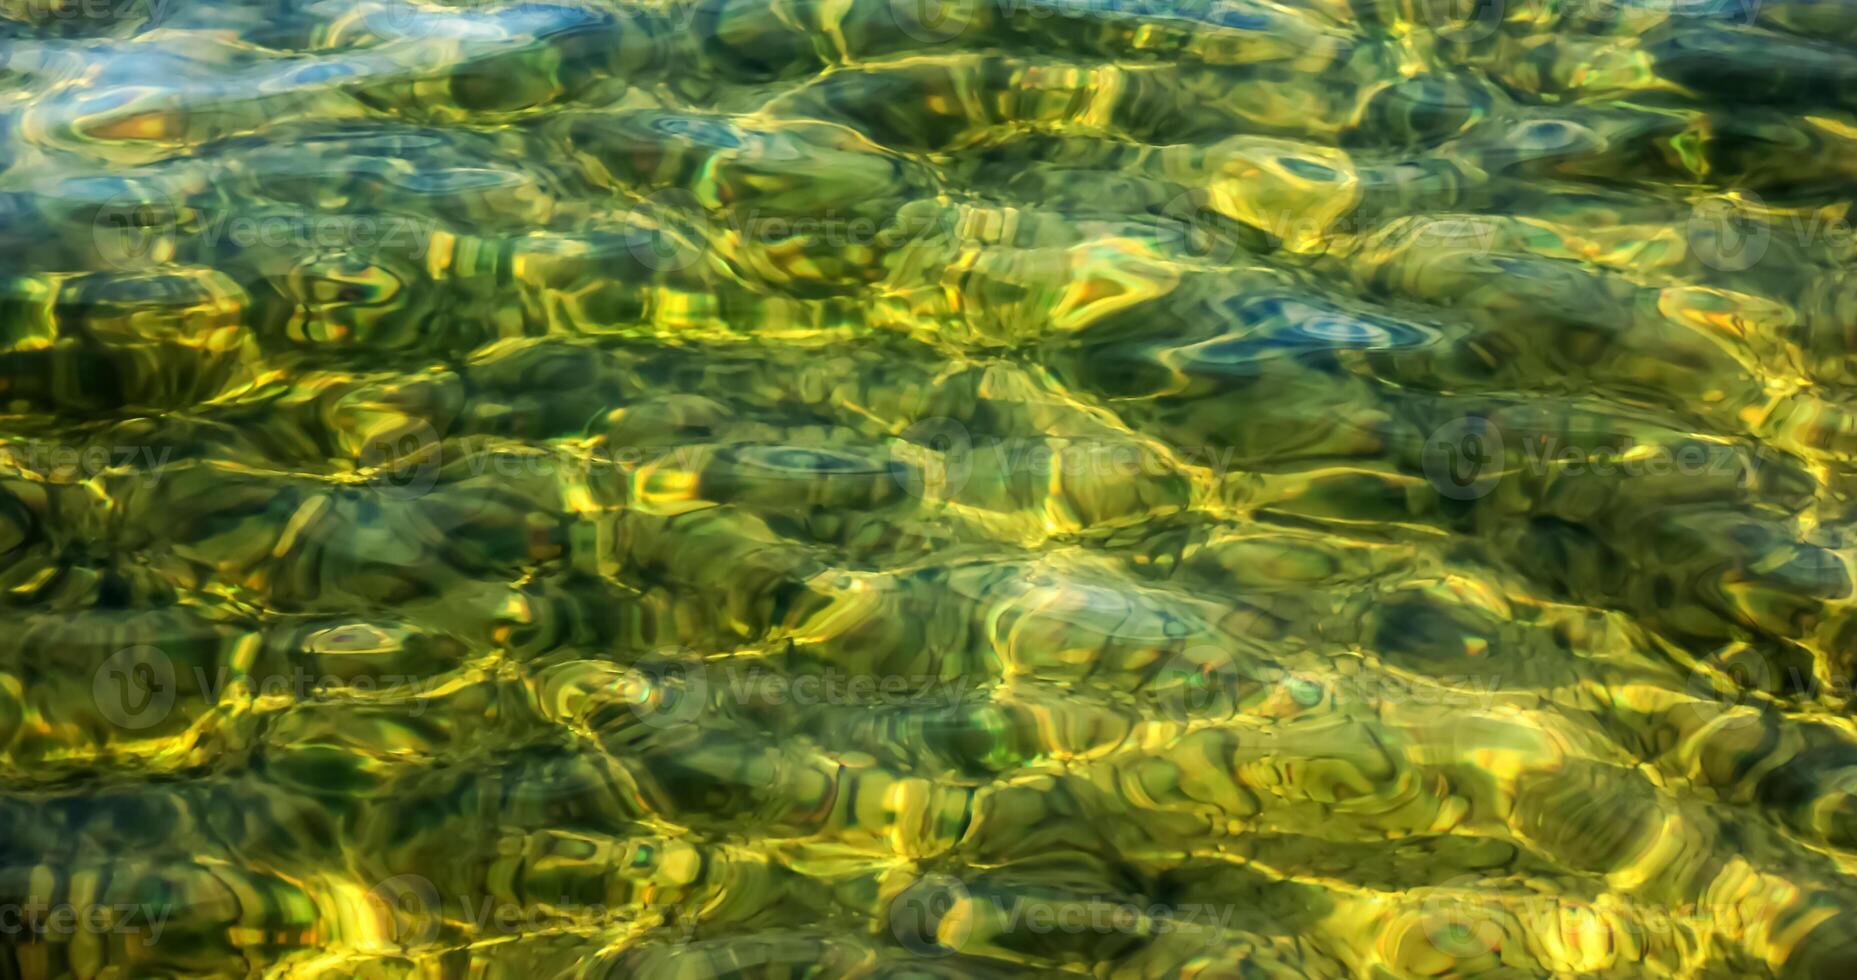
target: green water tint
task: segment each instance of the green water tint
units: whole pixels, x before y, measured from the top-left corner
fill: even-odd
[[[1857,291],[1848,211],[1857,181],[1857,5],[1797,2],[1562,2],[1029,0],[485,4],[0,1],[0,781],[0,977],[1575,976],[1850,976],[1857,954],[1857,729],[1852,726],[1851,492],[1857,488]]]

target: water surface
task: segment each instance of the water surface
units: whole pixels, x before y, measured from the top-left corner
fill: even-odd
[[[1464,9],[1431,0],[743,0],[430,4],[390,0],[0,0],[0,977],[1008,977],[1850,976],[1857,958],[1857,728],[1851,724],[1857,288],[1849,211],[1857,184],[1857,5],[1796,0],[1514,0]]]

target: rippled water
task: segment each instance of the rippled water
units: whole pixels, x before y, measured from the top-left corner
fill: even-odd
[[[1790,0],[1280,0],[706,0],[698,4],[0,0],[0,977],[983,977],[1852,976],[1857,960],[1857,729],[1852,722],[1857,256],[1857,4]]]

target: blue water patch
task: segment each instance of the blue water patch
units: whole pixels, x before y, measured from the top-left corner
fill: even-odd
[[[746,145],[747,141],[742,131],[726,123],[685,116],[667,116],[654,120],[649,127],[659,133],[718,148],[737,149]]]

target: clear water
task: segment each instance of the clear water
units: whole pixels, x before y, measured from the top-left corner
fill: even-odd
[[[1847,2],[1290,0],[752,0],[688,4],[0,0],[0,977],[995,977],[1851,976],[1857,957],[1857,729],[1851,722],[1857,351],[1857,6]]]

